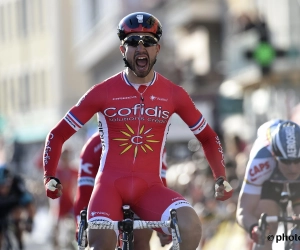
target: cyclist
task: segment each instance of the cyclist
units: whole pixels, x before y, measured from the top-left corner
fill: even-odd
[[[49,133],[47,137],[44,152],[44,180],[47,196],[54,199],[62,194],[62,185],[56,177],[56,168],[63,143],[82,127],[96,112],[98,116],[98,123],[102,145],[102,156],[88,208],[88,220],[122,220],[121,206],[125,203],[131,206],[132,210],[143,220],[168,220],[170,208],[177,209],[178,220],[182,238],[181,249],[192,250],[197,249],[201,236],[201,224],[197,214],[190,204],[178,193],[164,186],[160,177],[160,171],[162,164],[162,155],[170,123],[171,114],[177,113],[190,128],[197,138],[201,142],[217,183],[215,195],[217,199],[224,200],[229,198],[232,194],[232,188],[226,180],[226,175],[222,145],[215,131],[210,127],[185,90],[156,72],[153,68],[160,50],[159,40],[162,34],[162,26],[158,19],[149,13],[137,12],[128,15],[121,20],[118,27],[118,35],[121,42],[120,49],[126,66],[125,70],[90,88],[79,101]],[[116,234],[110,230],[88,230],[88,240],[90,247],[97,249],[114,249],[116,242]],[[170,234],[167,229],[162,229],[166,233]]]
[[[293,180],[300,179],[300,126],[291,121],[276,119],[267,122],[260,126],[257,132],[257,137],[251,150],[243,184],[240,193],[237,208],[236,218],[239,225],[249,232],[251,238],[254,242],[254,249],[263,249],[256,243],[259,243],[261,232],[259,231],[257,223],[261,213],[266,213],[269,215],[279,215],[280,209],[279,203],[281,192],[283,189],[283,184],[276,184],[269,181],[272,180]],[[293,209],[297,215],[300,211],[300,202],[299,184],[291,184],[290,187]],[[277,224],[273,223],[269,225],[268,233],[275,235],[277,230]],[[272,241],[265,241],[265,245],[264,249],[272,249]]]
[[[23,234],[24,230],[31,232],[32,230],[33,220],[35,212],[35,208],[33,200],[33,196],[28,192],[25,186],[23,179],[19,176],[14,174],[5,166],[1,166],[0,169],[0,230],[0,250],[4,239],[4,235],[8,230],[12,230],[15,237],[16,237],[18,244],[20,250],[24,248],[23,239]],[[24,212],[25,212],[26,217],[24,222]]]
[[[80,221],[80,211],[86,207],[87,207],[94,185],[96,175],[98,171],[102,149],[101,141],[99,132],[95,132],[89,139],[83,147],[80,156],[80,166],[78,172],[78,182],[74,205],[74,209],[77,226]],[[149,242],[152,235],[152,231],[148,229],[141,230],[134,230],[134,248],[137,249],[150,250]],[[167,186],[166,181],[166,151],[164,151],[163,156],[161,175],[162,182]],[[165,245],[171,242],[172,239],[163,235],[158,235],[162,245]]]

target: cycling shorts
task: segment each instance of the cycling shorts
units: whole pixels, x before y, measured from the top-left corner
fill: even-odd
[[[123,219],[122,206],[125,205],[130,205],[133,212],[143,220],[151,221],[169,220],[169,212],[172,208],[176,209],[180,207],[191,206],[180,194],[168,188],[166,188],[158,175],[150,173],[138,173],[134,172],[130,173],[126,173],[118,171],[107,171],[101,173],[95,184],[88,207],[88,221],[109,220],[117,221]],[[163,230],[156,230],[161,232],[168,233],[168,231],[165,227]]]

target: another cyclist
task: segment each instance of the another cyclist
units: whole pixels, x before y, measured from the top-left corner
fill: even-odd
[[[247,165],[244,182],[240,192],[237,208],[237,221],[245,230],[249,232],[250,236],[255,243],[253,249],[262,249],[257,246],[259,242],[261,234],[258,228],[257,223],[261,213],[266,213],[269,215],[279,215],[280,209],[279,203],[281,192],[283,189],[283,184],[271,183],[270,180],[293,180],[300,179],[300,127],[295,123],[291,121],[278,119],[266,122],[257,130],[257,138],[250,153],[249,161]],[[296,214],[300,214],[300,184],[291,184],[290,188],[293,204],[293,209]],[[269,234],[275,235],[277,230],[277,224],[273,223],[268,226]],[[272,249],[272,241],[265,241],[265,246],[263,249]]]
[[[88,203],[94,186],[95,178],[99,168],[100,160],[102,151],[102,147],[99,132],[95,132],[89,139],[85,144],[82,149],[80,156],[80,166],[78,172],[78,182],[74,205],[74,209],[76,220],[77,226],[80,220],[80,211],[86,207],[88,207]],[[134,248],[137,250],[141,249],[146,250],[150,250],[149,242],[152,235],[152,230],[146,229],[141,230],[134,230]],[[163,156],[163,160],[162,164],[161,179],[166,187],[166,153],[164,150]],[[171,238],[159,234],[162,246],[171,242]]]
[[[107,220],[121,220],[123,216],[121,208],[122,204],[128,204],[139,217],[144,220],[168,220],[170,208],[177,209],[177,213],[182,240],[181,247],[185,250],[195,250],[200,242],[201,234],[201,224],[197,214],[190,204],[178,193],[165,187],[160,179],[160,170],[162,166],[162,154],[165,144],[172,114],[177,113],[190,128],[202,145],[217,184],[215,194],[217,199],[222,200],[228,199],[232,194],[232,188],[226,180],[226,175],[223,151],[220,141],[214,130],[210,127],[185,90],[157,73],[153,68],[160,50],[159,40],[162,34],[162,27],[158,19],[149,13],[137,12],[128,15],[121,20],[118,27],[118,35],[121,42],[120,49],[126,66],[125,70],[94,86],[84,94],[77,104],[70,109],[64,117],[49,133],[46,140],[44,155],[44,180],[47,196],[54,199],[62,195],[62,185],[56,177],[56,169],[62,146],[66,141],[97,113],[99,129],[103,148],[99,170],[96,177],[95,184],[88,207],[88,221]],[[88,240],[90,247],[97,249],[114,249],[116,242],[116,233],[110,230],[88,230]],[[167,229],[163,229],[165,233],[169,233]]]
[[[23,179],[19,176],[14,174],[5,166],[1,166],[0,169],[0,235],[0,250],[4,239],[4,235],[7,230],[12,230],[17,240],[18,244],[20,250],[24,248],[23,239],[23,234],[24,230],[31,232],[32,230],[34,214],[35,214],[35,206],[33,201],[33,197],[27,190],[24,183]]]

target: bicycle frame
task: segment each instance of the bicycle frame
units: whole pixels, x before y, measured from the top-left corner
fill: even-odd
[[[265,239],[265,237],[266,227],[267,223],[274,222],[282,222],[284,226],[284,235],[288,236],[288,224],[291,223],[298,227],[300,226],[300,220],[294,219],[293,218],[288,216],[287,209],[288,204],[291,199],[289,184],[296,183],[300,183],[300,181],[298,180],[270,180],[270,182],[274,183],[283,184],[284,188],[281,194],[280,202],[279,203],[281,211],[280,210],[281,216],[267,216],[267,214],[263,213],[260,218],[259,221],[259,227],[262,232],[262,236],[261,241],[263,246]],[[293,244],[293,242],[285,241],[285,250],[290,250],[291,248],[291,244]]]
[[[118,242],[122,241],[122,248],[118,247],[118,250],[132,250],[134,249],[133,244],[134,239],[133,234],[133,227],[134,213],[131,211],[130,206],[126,205],[122,206],[123,212],[124,219],[122,224],[121,222],[119,227],[122,232],[122,240],[121,238],[120,240],[118,236]]]
[[[117,250],[133,250],[133,230],[138,229],[143,229],[148,228],[150,229],[166,227],[171,228],[172,239],[173,243],[172,250],[180,250],[181,239],[177,220],[178,222],[175,208],[170,210],[170,221],[152,221],[134,220],[132,212],[129,205],[123,205],[123,211],[124,219],[121,221],[103,221],[87,222],[87,214],[86,210],[81,210],[81,220],[79,225],[78,242],[78,250],[84,250],[87,242],[86,235],[87,237],[86,229],[107,229],[120,230],[122,233],[122,249],[119,245]],[[118,242],[120,240],[118,237]]]

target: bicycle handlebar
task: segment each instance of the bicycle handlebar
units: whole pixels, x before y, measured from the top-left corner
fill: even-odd
[[[166,227],[170,227],[171,223],[171,221],[150,221],[134,220],[133,223],[133,229],[144,229],[149,228],[147,229]],[[93,221],[86,223],[88,224],[88,228],[93,229],[109,229],[116,230],[120,229],[122,221]]]
[[[298,218],[287,216],[289,217],[277,216],[267,216],[267,214],[263,213],[260,218],[259,221],[259,228],[260,226],[260,225],[275,222],[283,222],[292,223],[298,225],[300,225],[300,217],[296,217]]]
[[[261,236],[261,245],[264,245],[265,241],[265,237],[266,229],[268,223],[281,222],[291,223],[296,225],[300,225],[300,217],[293,217],[287,216],[289,217],[277,216],[269,216],[265,213],[262,213],[258,222],[258,226],[262,233]]]
[[[271,179],[270,182],[280,184],[293,184],[300,183],[300,180],[277,180]]]
[[[177,216],[175,209],[170,209],[170,220],[166,221],[154,221],[134,220],[130,219],[132,218],[127,218],[121,221],[93,221],[87,222],[87,214],[86,210],[82,210],[80,214],[81,214],[81,220],[79,225],[78,244],[78,250],[84,250],[87,242],[86,239],[86,229],[106,229],[126,231],[130,232],[135,229],[145,229],[164,228],[162,227],[170,228],[173,242],[173,249],[180,249],[179,244],[182,242],[179,230]],[[130,207],[126,208],[122,207],[127,211]]]

